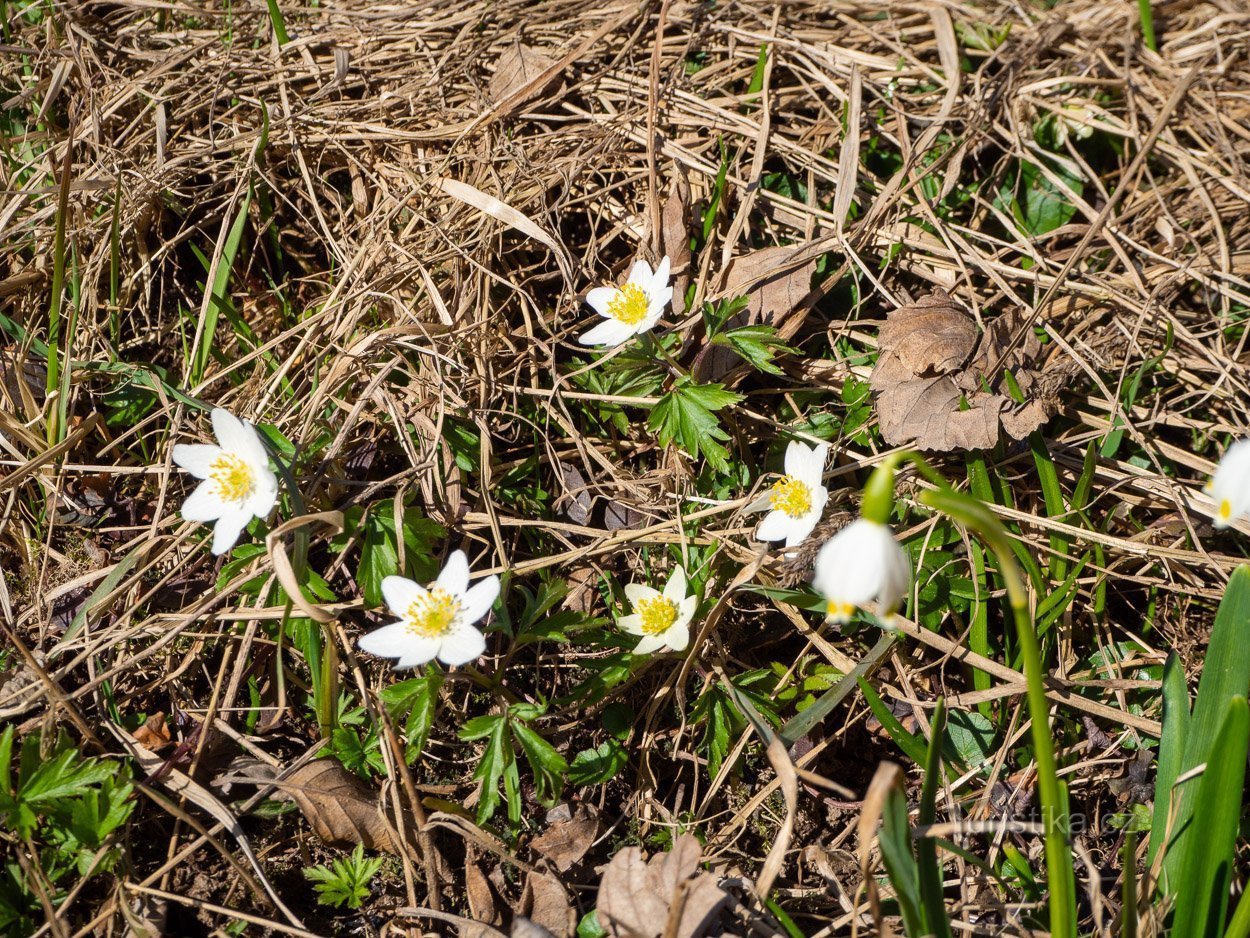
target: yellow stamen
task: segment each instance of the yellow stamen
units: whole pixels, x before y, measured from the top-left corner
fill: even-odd
[[[235,454],[223,452],[214,459],[210,466],[209,478],[217,484],[217,494],[223,501],[236,502],[243,502],[251,495],[255,487],[255,481],[252,469],[244,460]]]
[[[800,518],[809,512],[812,506],[811,490],[809,486],[795,477],[786,475],[771,487],[770,503],[772,507],[793,518]]]
[[[827,604],[827,617],[837,621],[845,621],[850,619],[855,612],[857,607],[852,603],[833,600],[829,600]]]
[[[676,620],[678,613],[678,609],[675,603],[663,596],[655,596],[641,601],[636,605],[636,610],[640,617],[642,632],[647,635],[656,635],[661,634],[668,630]]]
[[[1221,520],[1226,522],[1230,520],[1232,511],[1231,500],[1225,499],[1221,501],[1219,508],[1219,516]]]
[[[426,595],[415,600],[409,605],[404,615],[404,620],[409,631],[418,637],[429,638],[442,637],[451,631],[460,608],[460,602],[458,598],[435,586]]]
[[[629,283],[619,288],[618,292],[608,304],[608,314],[622,323],[629,325],[638,325],[646,316],[648,311],[649,303],[647,295],[641,287],[635,284]]]

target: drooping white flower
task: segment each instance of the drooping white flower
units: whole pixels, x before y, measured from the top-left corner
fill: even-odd
[[[747,508],[751,511],[769,510],[755,532],[755,539],[768,542],[784,540],[786,548],[794,547],[804,541],[820,520],[828,497],[822,478],[824,465],[829,449],[828,443],[810,447],[798,441],[791,441],[787,447],[784,462],[785,474],[764,494]]]
[[[827,601],[827,617],[835,621],[846,622],[855,611],[875,601],[879,618],[888,624],[911,586],[911,565],[908,557],[887,526],[861,518],[842,529],[822,546],[815,559],[813,587]]]
[[[645,260],[640,259],[635,262],[626,283],[620,286],[607,286],[595,288],[588,292],[585,302],[606,319],[578,337],[580,345],[616,346],[641,333],[651,330],[657,323],[673,295],[673,288],[669,285],[670,261],[666,255],[661,260],[654,272]]]
[[[678,567],[673,570],[662,593],[644,584],[632,583],[625,586],[625,592],[634,612],[618,619],[619,626],[628,633],[642,637],[633,650],[634,654],[646,654],[665,647],[677,651],[684,651],[690,640],[689,625],[697,606],[697,595],[687,595],[687,582],[684,568]]]
[[[389,576],[382,581],[381,589],[388,608],[401,619],[358,638],[358,647],[373,655],[398,659],[395,669],[404,669],[422,665],[436,658],[449,666],[461,665],[477,659],[485,649],[485,637],[474,625],[489,612],[500,591],[499,577],[492,575],[469,587],[470,571],[464,551],[457,550],[451,554],[435,582],[428,589],[405,577]]]
[[[1226,527],[1234,520],[1250,511],[1250,439],[1234,442],[1221,458],[1213,477],[1206,487],[1206,491],[1216,500],[1217,512],[1214,521],[1216,528]]]
[[[204,523],[215,522],[212,553],[218,556],[233,547],[244,527],[255,517],[266,517],[276,503],[278,488],[276,476],[269,468],[268,456],[253,425],[237,418],[222,408],[216,408],[210,413],[217,444],[178,444],[173,447],[173,460],[178,466],[203,480],[184,502],[181,513],[187,520]]]

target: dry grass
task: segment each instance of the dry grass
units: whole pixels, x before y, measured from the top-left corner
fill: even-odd
[[[868,426],[843,429],[844,389],[867,379],[883,314],[938,285],[958,296],[982,323],[1021,309],[1044,331],[1063,374],[1062,411],[1041,432],[1066,494],[1077,486],[1088,445],[1098,456],[1084,513],[1050,518],[1027,445],[937,459],[955,481],[990,475],[998,512],[1049,574],[1057,550],[1085,560],[1050,638],[1051,670],[1084,696],[1058,706],[1056,735],[1083,829],[1076,838],[1088,933],[1111,934],[1120,833],[1108,820],[1145,796],[1124,778],[1158,722],[1157,667],[1172,650],[1196,673],[1211,612],[1244,542],[1212,533],[1203,482],[1229,435],[1247,435],[1246,312],[1250,306],[1249,13],[1237,3],[1176,1],[1157,7],[1158,54],[1140,45],[1134,4],[758,2],[589,5],[569,1],[283,7],[291,41],[279,49],[264,6],[124,3],[2,5],[3,191],[0,195],[2,609],[5,637],[0,712],[24,736],[66,728],[88,753],[137,758],[138,807],[116,838],[124,861],[68,899],[41,935],[123,934],[134,915],[164,920],[170,934],[219,934],[238,911],[297,933],[415,933],[455,916],[490,917],[507,931],[534,837],[549,825],[530,787],[520,830],[430,818],[475,803],[477,744],[456,738],[462,723],[511,701],[559,700],[536,725],[567,759],[605,742],[604,708],[624,703],[638,716],[618,778],[563,794],[594,809],[602,828],[589,857],[562,877],[578,916],[594,907],[598,867],[621,845],[692,827],[717,871],[740,878],[733,930],[778,928],[750,887],[787,814],[778,778],[748,723],[736,723],[725,767],[710,779],[691,702],[732,675],[777,664],[784,684],[823,662],[843,674],[870,652],[873,631],[827,632],[789,603],[727,586],[799,579],[778,554],[762,555],[742,509],[787,429],[809,433],[827,415],[836,453],[828,533],[854,510],[854,490],[886,449]],[[381,726],[385,800],[427,826],[388,867],[359,914],[318,908],[300,869],[333,855],[297,812],[269,822],[248,815],[273,789],[211,787],[241,752],[282,772],[310,757],[320,734],[304,696],[316,677],[284,631],[271,552],[224,576],[197,528],[176,514],[188,481],[170,467],[170,443],[203,438],[202,401],[270,425],[298,446],[305,512],[343,512],[406,499],[451,533],[437,543],[534,590],[544,576],[572,586],[565,609],[609,618],[612,590],[685,550],[709,576],[702,643],[693,657],[660,659],[591,703],[564,699],[612,650],[609,644],[516,644],[496,633],[476,675],[451,674],[426,752],[408,773],[394,759],[395,727]],[[587,385],[590,359],[576,344],[585,290],[668,248],[661,212],[674,191],[687,234],[698,229],[725,154],[725,196],[688,275],[698,303],[726,296],[730,260],[771,245],[797,245],[782,268],[821,261],[812,294],[761,314],[804,352],[780,359],[785,375],[731,374],[745,401],[725,412],[736,470],[718,481],[676,449],[659,448],[644,419],[656,397]],[[973,606],[945,610],[923,591],[952,577],[973,585],[967,546],[926,514],[910,511],[900,533],[939,552],[920,577],[922,622],[872,670],[871,684],[911,730],[925,735],[934,698],[991,716],[996,735],[988,767],[949,784],[939,806],[962,845],[1000,865],[1004,842],[1040,863],[1041,840],[1026,825],[1032,789],[1020,679],[984,574]],[[855,857],[859,798],[880,759],[905,760],[857,691],[790,754],[805,775],[773,900],[811,937],[872,930]],[[332,550],[332,528],[309,522],[311,564],[336,595],[322,603],[344,692],[375,715],[377,691],[396,679],[353,640],[383,619],[359,592],[360,536]],[[946,895],[967,934],[1023,933],[1018,904],[1036,900],[955,858]],[[1075,176],[1071,215],[1050,228],[1014,219],[1000,197],[1024,162],[1039,168],[1041,199]],[[69,260],[58,347],[68,383],[48,394],[46,357],[61,187]],[[170,746],[145,762],[133,731],[154,711],[169,715]],[[687,363],[704,338],[698,315],[669,316]],[[969,642],[975,608],[988,612],[993,666]],[[521,45],[545,58],[527,72],[491,80]],[[999,670],[978,685],[960,658]],[[762,94],[746,94],[765,45]],[[969,38],[1011,28],[992,51]],[[590,495],[591,514],[569,517],[570,502]],[[604,416],[623,401],[624,431]]]

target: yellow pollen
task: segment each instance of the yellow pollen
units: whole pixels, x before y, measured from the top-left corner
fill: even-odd
[[[668,630],[676,620],[678,613],[677,605],[662,595],[640,601],[637,605],[636,610],[640,617],[642,632],[647,635],[658,635]]]
[[[799,518],[806,514],[812,508],[811,489],[807,484],[792,476],[786,475],[771,487],[770,503],[772,507],[793,518]]]
[[[404,614],[404,620],[409,631],[415,635],[426,638],[435,638],[443,636],[450,632],[460,608],[460,602],[458,598],[435,586],[424,596],[413,601]]]
[[[1231,502],[1227,498],[1221,501],[1219,508],[1219,515],[1221,520],[1228,521],[1231,517]]]
[[[253,471],[243,459],[233,453],[220,453],[210,465],[209,478],[217,484],[218,495],[223,501],[244,502],[252,493],[255,486]]]
[[[608,314],[622,323],[629,325],[636,325],[646,317],[649,305],[648,298],[644,290],[638,285],[630,283],[619,288],[617,295],[608,303]]]
[[[852,603],[830,600],[827,604],[827,617],[836,620],[849,620],[856,610],[856,606]]]

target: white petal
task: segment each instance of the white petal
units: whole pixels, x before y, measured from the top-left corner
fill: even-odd
[[[381,584],[381,591],[388,608],[397,615],[404,615],[411,604],[427,595],[426,589],[419,584],[405,577],[392,575],[384,578]]]
[[[459,614],[459,620],[465,624],[475,623],[481,619],[489,612],[500,592],[500,579],[496,576],[492,575],[479,582],[467,590],[462,599]]]
[[[620,291],[618,287],[604,286],[591,289],[585,297],[585,302],[601,316],[609,317],[608,308]]]
[[[633,650],[633,653],[638,655],[651,653],[663,647],[665,643],[662,637],[654,635],[645,635],[640,640]]]
[[[672,572],[664,589],[663,594],[667,599],[675,604],[679,604],[686,598],[687,590],[687,581],[684,568],[677,566]]]
[[[797,546],[805,541],[817,525],[821,516],[819,511],[811,511],[797,519],[791,519],[791,525],[787,533],[784,546],[788,549]]]
[[[250,421],[244,420],[243,424],[242,445],[239,453],[257,471],[263,470],[268,471],[269,459],[268,453],[265,449],[258,432]]]
[[[756,540],[770,542],[787,539],[795,521],[788,515],[778,510],[774,510],[765,516],[757,528],[754,536]]]
[[[672,287],[666,286],[649,295],[647,319],[653,324],[662,316],[666,308],[672,299],[674,291]]]
[[[273,472],[266,468],[257,474],[255,490],[247,502],[246,507],[251,514],[257,517],[264,518],[268,516],[277,500],[278,490],[277,478]]]
[[[808,459],[810,452],[805,443],[795,440],[788,443],[784,456],[784,468],[785,474],[798,478],[802,476],[808,464]]]
[[[642,334],[651,331],[658,323],[662,313],[662,309],[652,314],[650,313],[634,327],[634,334]]]
[[[653,297],[658,295],[668,286],[670,277],[671,267],[671,262],[669,256],[665,255],[661,259],[656,267],[651,281],[649,293]],[[671,288],[669,294],[671,298]]]
[[[578,337],[578,342],[583,345],[592,346],[616,346],[628,340],[636,334],[636,328],[612,318],[600,323]]]
[[[911,582],[911,559],[891,535],[889,544],[885,548],[886,554],[883,559],[884,573],[877,598],[878,608],[881,618],[891,616],[900,606],[910,588]]]
[[[1216,526],[1223,527],[1250,509],[1250,440],[1240,440],[1231,445],[1222,458],[1210,483],[1209,490],[1217,504]],[[1225,501],[1229,509],[1227,517],[1222,514]]]
[[[357,645],[360,649],[370,654],[383,657],[400,658],[414,650],[414,643],[421,640],[410,631],[405,622],[395,622],[382,627],[358,638]]]
[[[745,507],[745,511],[750,512],[757,512],[770,510],[772,506],[772,493],[770,489],[767,489],[753,501]]]
[[[635,635],[643,635],[641,615],[636,614],[632,614],[618,618],[617,623],[618,627],[628,633]]]
[[[217,487],[215,482],[201,482],[183,504],[180,512],[186,520],[203,523],[213,521],[229,510],[229,506],[220,499],[216,493]]]
[[[466,556],[462,550],[456,550],[450,554],[443,569],[438,576],[435,585],[450,595],[457,597],[463,597],[468,585],[469,569]]]
[[[873,600],[878,600],[882,606],[895,606],[905,593],[910,582],[910,562],[888,528],[865,519],[860,519],[841,530],[822,547],[815,560],[814,586],[819,593],[831,602],[845,603],[860,607]]]
[[[242,421],[225,409],[219,407],[212,410],[211,417],[215,435],[222,449],[228,452],[242,455],[244,447],[248,445],[248,436],[247,429]]]
[[[632,606],[636,607],[642,601],[656,597],[660,595],[659,591],[647,585],[639,583],[629,583],[624,588],[625,594]]]
[[[651,285],[651,281],[653,276],[652,269],[646,260],[639,258],[634,264],[628,278],[627,283],[640,285],[645,290]]]
[[[174,463],[184,470],[201,479],[207,478],[213,461],[221,454],[221,448],[211,444],[178,444],[173,447],[172,455]]]
[[[692,595],[683,600],[679,605],[677,623],[682,624],[688,624],[693,617],[697,609],[698,601],[698,596]]]
[[[234,546],[243,530],[252,518],[249,512],[235,508],[218,518],[215,524],[212,551],[213,555],[220,555],[226,553]]]
[[[676,651],[684,651],[689,644],[690,638],[689,627],[685,624],[678,622],[665,631],[663,635],[663,639],[666,645]]]
[[[411,668],[426,664],[437,656],[442,644],[442,638],[417,636],[413,635],[411,640],[411,644],[395,666],[397,670]]]
[[[477,659],[485,651],[485,636],[471,625],[464,625],[457,628],[450,634],[443,638],[437,657],[446,664],[453,666],[462,665]]]

